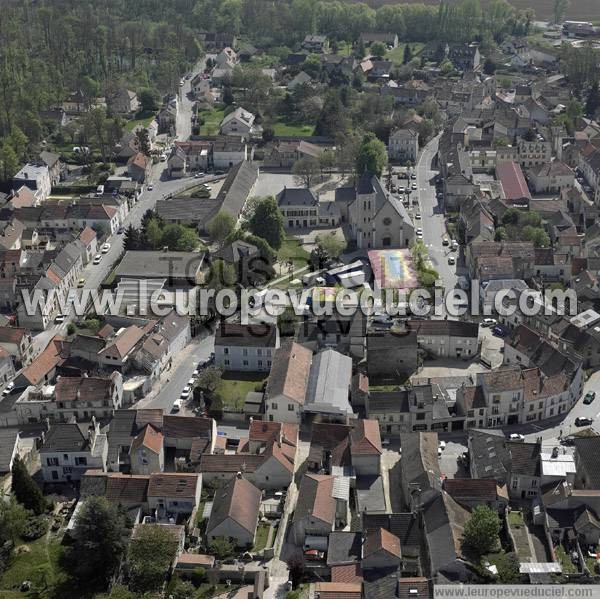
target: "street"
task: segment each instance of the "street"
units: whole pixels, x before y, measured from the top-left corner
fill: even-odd
[[[437,175],[437,171],[432,170],[431,166],[438,149],[439,137],[435,137],[424,146],[419,157],[416,168],[417,181],[421,219],[413,221],[415,228],[421,227],[423,231],[423,240],[429,252],[430,259],[434,267],[438,272],[446,290],[454,289],[457,283],[456,266],[448,264],[448,256],[456,258],[456,252],[451,252],[449,246],[442,246],[442,238],[447,236],[445,221],[443,212],[439,211],[435,185],[432,180]]]
[[[210,58],[214,58],[215,54],[208,54],[191,70],[191,78],[183,80],[183,84],[179,89],[177,96],[177,102],[178,106],[176,122],[176,139],[179,141],[187,141],[191,134],[191,126],[192,110],[194,103],[188,95],[191,90],[191,80],[197,74],[204,71],[206,65],[206,61]]]

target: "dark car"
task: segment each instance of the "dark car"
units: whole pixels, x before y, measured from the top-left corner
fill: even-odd
[[[593,391],[591,391],[587,393],[586,394],[584,398],[583,403],[587,405],[591,404],[594,400],[597,394]]]
[[[579,427],[582,426],[588,426],[592,424],[593,423],[593,419],[588,417],[577,417],[575,420],[575,425]]]
[[[573,446],[575,443],[575,437],[571,436],[567,436],[569,437],[565,437],[561,440],[561,444],[567,446]]]
[[[494,326],[492,330],[493,334],[499,337],[504,337],[506,336],[508,332],[506,328],[502,325],[499,325],[499,324]]]

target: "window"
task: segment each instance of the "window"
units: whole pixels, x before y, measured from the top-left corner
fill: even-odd
[[[247,356],[248,355],[248,351],[245,347],[243,350],[243,356]]]
[[[273,402],[271,405],[271,407],[273,410],[277,410],[278,408],[278,407],[277,403]]]
[[[76,457],[75,460],[75,465],[79,465],[79,466],[83,465],[87,465],[87,458],[85,457]]]
[[[56,470],[53,470],[51,475],[53,480],[57,480],[59,478],[58,473]]]
[[[263,363],[262,360],[258,360],[257,363],[258,366],[261,367],[262,367]]]
[[[225,359],[224,362],[225,365],[229,365],[230,363],[231,362],[227,359]]]
[[[257,349],[257,354],[258,356],[262,356],[262,349],[260,348]]]
[[[58,458],[47,458],[47,465],[50,466],[57,466],[58,464]]]
[[[225,355],[228,355],[229,353],[229,348],[224,348],[224,350],[223,350]]]
[[[63,467],[63,473],[66,474],[70,474],[72,472],[72,468],[68,466],[64,466],[66,467]]]
[[[248,366],[249,363],[248,360],[243,360],[243,364],[244,366]]]
[[[386,227],[387,226],[391,225],[392,221],[393,220],[389,217],[387,217],[383,219],[383,223]]]
[[[293,412],[294,410],[294,404],[288,404],[288,411],[289,411]]]
[[[68,454],[63,454],[63,459],[66,461],[68,461],[69,458]]]

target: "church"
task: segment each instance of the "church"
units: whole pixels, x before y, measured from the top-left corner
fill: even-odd
[[[355,187],[336,189],[336,202],[339,203],[342,220],[348,222],[358,249],[401,248],[408,247],[414,236],[414,226],[406,209],[400,200],[386,191],[378,177],[365,171],[358,181]]]

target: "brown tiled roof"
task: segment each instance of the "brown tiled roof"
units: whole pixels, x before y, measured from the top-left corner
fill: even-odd
[[[162,408],[146,408],[142,409],[136,410],[135,420],[137,427],[141,428],[148,424],[150,424],[160,431],[163,427],[163,412]]]
[[[298,425],[291,423],[285,423],[254,420],[250,424],[248,440],[255,442],[261,442],[268,443],[274,440],[278,440],[281,433],[282,441],[289,444],[296,445],[298,434]]]
[[[148,496],[157,497],[176,497],[195,498],[198,481],[198,475],[194,473],[155,473],[150,475],[150,482],[148,488]]]
[[[286,342],[275,353],[267,387],[268,394],[273,397],[281,394],[299,403],[304,405],[313,351],[295,342]]]
[[[103,339],[105,339],[111,336],[114,332],[114,330],[112,326],[108,324],[106,324],[98,331],[97,336]]]
[[[97,377],[68,377],[62,376],[57,378],[55,390],[56,401],[62,401],[69,402],[82,400],[85,401],[96,401],[111,398],[111,392],[112,382],[110,379]]]
[[[341,442],[349,437],[350,433],[350,426],[341,424],[325,423],[313,423],[311,439],[311,444],[318,445],[326,449],[331,449],[336,446]]]
[[[197,463],[200,459],[201,455],[208,451],[210,442],[209,439],[197,437],[192,440],[190,451],[189,458],[192,463]]]
[[[91,228],[86,226],[81,232],[79,236],[80,241],[86,246],[90,244],[96,237],[96,232]]]
[[[483,374],[482,378],[485,382],[487,388],[491,391],[505,391],[519,388],[522,384],[521,369],[517,367],[513,368],[500,368]]]
[[[334,477],[329,475],[305,474],[301,481],[296,509],[294,513],[293,520],[298,521],[308,516],[316,518],[323,522],[333,524],[335,517],[335,501],[332,496],[333,489]]]
[[[234,474],[238,472],[254,472],[258,466],[262,464],[265,459],[263,455],[243,454],[203,454],[200,458],[200,463],[198,469],[199,472],[228,472]]]
[[[11,343],[18,344],[27,333],[26,328],[4,326],[0,326],[0,343]]]
[[[63,343],[65,339],[59,335],[55,335],[41,354],[39,354],[21,373],[31,384],[36,385],[43,381],[45,376],[65,360]]]
[[[232,519],[244,529],[254,534],[258,521],[260,505],[262,494],[260,490],[244,478],[233,477],[223,488],[216,491],[211,514],[207,528],[207,532],[213,529],[228,518]]]
[[[335,583],[361,583],[363,579],[362,569],[359,563],[342,565],[331,566],[331,581]]]
[[[406,578],[400,578],[398,588],[398,599],[428,599],[430,596],[429,584],[427,578],[421,577],[408,577]]]
[[[320,582],[315,584],[315,593],[318,593],[319,599],[361,599],[362,593],[362,584],[358,582],[353,583],[331,582]]]
[[[168,415],[164,415],[162,421],[162,431],[165,437],[176,438],[189,438],[210,436],[213,428],[213,419],[200,417]]]
[[[379,424],[377,420],[362,420],[356,422],[350,434],[351,438],[351,453],[358,455],[378,455],[382,453],[382,449],[381,442]]]
[[[453,497],[456,501],[473,499],[481,501],[495,501],[497,498],[497,482],[493,479],[446,479],[444,482],[444,490]]]
[[[214,556],[202,554],[190,553],[183,553],[179,555],[177,561],[177,565],[181,564],[188,565],[207,567],[211,568],[214,564],[215,560]]]
[[[267,459],[272,456],[279,461],[282,466],[287,469],[290,473],[294,473],[294,466],[296,449],[295,446],[273,442],[268,446],[263,454],[266,460]]]
[[[148,486],[150,477],[143,475],[129,475],[118,473],[112,473],[107,475],[106,490],[106,498],[112,502],[126,504],[133,504],[144,503],[147,499]]]
[[[384,551],[400,559],[401,555],[400,539],[382,527],[369,532],[366,537],[363,548],[363,557],[367,557],[379,551]]]
[[[143,153],[139,152],[131,157],[128,162],[128,165],[135,165],[143,169],[145,169],[148,163],[149,159]]]
[[[108,346],[99,352],[101,355],[113,357],[120,359],[124,358],[135,346],[141,339],[144,333],[142,329],[134,325],[128,327],[117,335]]]
[[[143,446],[149,449],[159,455],[163,447],[163,437],[162,433],[158,431],[151,425],[146,425],[142,431],[136,436],[132,442],[131,449],[135,450]]]

